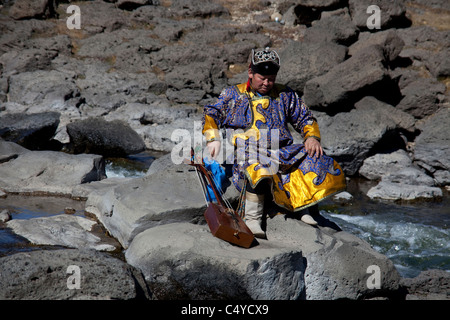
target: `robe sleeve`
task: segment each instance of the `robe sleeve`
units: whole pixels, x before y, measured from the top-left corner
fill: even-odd
[[[290,93],[291,97],[289,103],[288,113],[289,115],[289,121],[292,125],[295,130],[300,133],[304,141],[308,138],[312,137],[316,139],[320,142],[321,137],[319,128],[318,124],[316,120],[307,106],[302,99],[298,97],[297,93],[293,91]]]
[[[202,122],[203,126],[202,134],[205,135],[206,141],[208,142],[216,140],[220,140],[220,135],[219,128],[221,128],[223,124],[226,113],[226,109],[229,99],[227,99],[226,88],[218,98],[216,103],[204,106]]]

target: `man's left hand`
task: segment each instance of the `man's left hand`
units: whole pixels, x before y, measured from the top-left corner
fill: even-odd
[[[323,150],[319,141],[316,139],[312,137],[308,137],[304,143],[306,151],[307,151],[309,156],[312,157],[318,157],[323,155]]]

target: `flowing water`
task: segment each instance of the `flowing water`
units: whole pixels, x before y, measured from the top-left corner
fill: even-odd
[[[450,270],[450,197],[449,192],[444,190],[444,196],[442,201],[428,202],[405,202],[399,203],[370,200],[365,194],[374,183],[359,179],[352,179],[349,184],[348,190],[354,197],[350,203],[342,205],[330,200],[324,201],[320,206],[321,213],[327,218],[339,225],[342,229],[359,237],[370,243],[373,248],[391,259],[399,272],[404,277],[416,277],[422,270],[435,269]],[[67,199],[61,199],[30,197],[9,196],[5,199],[0,199],[0,211],[5,207],[13,212],[13,219],[25,219],[47,215],[62,214],[67,206],[75,208],[77,214],[83,215],[84,202]],[[152,162],[158,155],[148,153],[144,153],[124,159],[108,159],[106,165],[107,177],[136,177],[143,176]],[[16,235],[0,224],[0,256],[20,251],[37,249],[24,239]]]
[[[343,230],[351,233],[368,242],[374,249],[390,258],[399,272],[404,277],[416,277],[422,270],[437,269],[450,270],[450,197],[449,192],[444,190],[444,196],[442,201],[426,201],[404,202],[399,203],[376,200],[371,200],[365,196],[365,192],[374,184],[357,179],[353,179],[349,186],[349,190],[355,197],[349,205],[337,205],[328,199],[321,208],[321,213],[326,217],[340,226]]]
[[[160,152],[154,151],[147,151],[138,154],[129,156],[125,158],[110,158],[106,159],[106,163],[105,167],[107,176],[108,178],[117,177],[139,177],[145,175],[149,167],[154,160],[164,154]]]

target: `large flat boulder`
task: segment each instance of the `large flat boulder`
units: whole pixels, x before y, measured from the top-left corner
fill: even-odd
[[[27,151],[29,152],[17,153],[9,156],[8,161],[0,163],[0,189],[8,193],[15,193],[35,195],[49,195],[70,196],[74,187],[87,182],[100,180],[106,177],[104,159],[98,155],[74,155],[53,151]]]
[[[375,251],[365,242],[345,232],[335,230],[329,227],[330,221],[320,220],[323,227],[315,228],[305,224],[293,216],[278,215],[267,221],[267,240],[258,239],[258,243],[248,249],[237,247],[212,236],[207,226],[184,223],[168,224],[147,229],[136,236],[126,251],[126,258],[129,263],[142,271],[149,286],[158,299],[308,299],[314,300],[335,299],[359,299],[377,296],[392,297],[398,293],[400,276],[390,260]],[[370,278],[373,266],[377,266],[379,286],[374,289]]]
[[[15,219],[8,222],[7,226],[13,230],[17,234],[27,239],[32,243],[38,245],[47,245],[62,246],[81,249],[85,248],[103,251],[112,251],[117,248],[109,243],[103,242],[101,238],[91,232],[96,222],[80,216],[62,215],[35,218],[29,219]]]
[[[174,223],[149,229],[137,235],[126,252],[126,258],[129,263],[142,271],[149,286],[158,299],[276,299],[284,300],[304,298],[304,273],[305,267],[301,251],[290,248],[283,248],[276,244],[267,244],[248,249],[244,249],[230,244],[212,236],[206,226],[186,223]]]
[[[125,183],[107,188],[102,188],[89,194],[86,204],[86,210],[96,216],[115,238],[117,238],[124,248],[128,247],[134,236],[148,228],[158,225],[176,222],[191,222],[195,223],[203,219],[203,213],[205,209],[205,202],[196,173],[191,166],[184,164],[174,165],[169,154],[155,161],[149,169],[150,174],[142,178],[137,178]],[[224,195],[231,200],[237,197],[238,193],[234,187],[229,187]]]

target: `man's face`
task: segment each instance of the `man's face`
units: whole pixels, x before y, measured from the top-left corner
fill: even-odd
[[[260,93],[261,94],[267,94],[273,87],[276,79],[276,75],[262,75],[258,73],[254,73],[250,68],[249,71],[249,76],[253,89]]]

